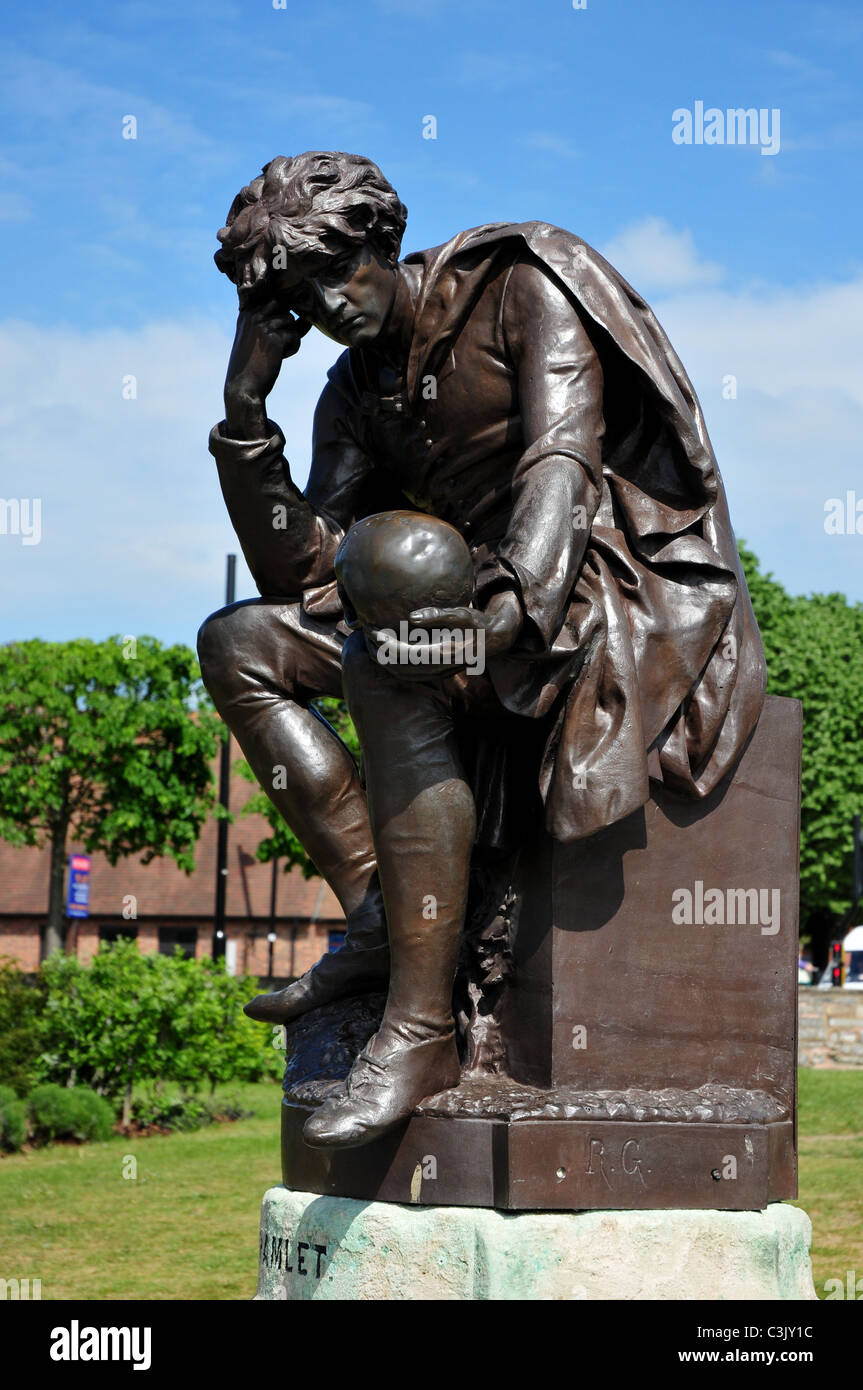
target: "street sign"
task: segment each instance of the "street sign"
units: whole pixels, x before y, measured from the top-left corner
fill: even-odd
[[[66,910],[67,918],[87,918],[89,913],[89,878],[91,863],[90,856],[71,854],[69,858],[69,871]]]

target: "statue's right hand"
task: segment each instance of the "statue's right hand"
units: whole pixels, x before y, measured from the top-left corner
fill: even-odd
[[[226,419],[229,426],[234,422],[240,425],[242,432],[234,437],[261,437],[260,426],[266,422],[265,402],[277,379],[282,361],[298,352],[303,337],[312,325],[308,321],[297,317],[274,302],[240,309],[225,384]]]

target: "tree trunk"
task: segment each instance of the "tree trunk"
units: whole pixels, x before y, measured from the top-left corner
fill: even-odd
[[[47,919],[43,935],[43,958],[58,950],[65,949],[66,928],[64,895],[65,881],[67,825],[56,828],[51,840],[50,861],[49,902]]]

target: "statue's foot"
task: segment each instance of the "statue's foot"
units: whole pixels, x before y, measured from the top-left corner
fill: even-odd
[[[442,1036],[385,1051],[375,1044],[380,1034],[358,1055],[348,1079],[346,1095],[325,1104],[306,1121],[303,1133],[305,1142],[314,1147],[356,1147],[370,1142],[391,1130],[407,1118],[425,1097],[457,1085],[460,1079],[460,1068],[454,1030]]]
[[[377,989],[386,990],[389,976],[389,951],[386,944],[362,949],[351,949],[347,943],[337,951],[325,956],[303,976],[285,989],[259,995],[244,1007],[244,1012],[252,1019],[283,1026],[307,1012],[346,996],[365,993]]]
[[[326,954],[298,980],[283,990],[259,995],[243,1008],[252,1019],[282,1026],[310,1011],[344,997],[388,988],[390,960],[385,910],[379,885],[375,879],[362,905],[347,917],[345,942],[339,950]]]

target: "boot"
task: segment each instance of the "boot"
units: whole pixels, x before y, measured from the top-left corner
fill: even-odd
[[[346,918],[346,939],[341,949],[326,955],[297,981],[281,991],[258,995],[243,1011],[253,1019],[276,1025],[287,1024],[305,1013],[343,997],[386,988],[390,968],[385,909],[377,872],[366,800],[352,756],[319,711],[282,701],[262,720],[235,730],[249,761],[278,811],[300,840],[340,902]],[[273,789],[266,775],[273,764],[287,759],[286,749],[291,757],[292,775],[288,787]]]
[[[438,899],[438,919],[426,920],[408,905],[421,902],[421,887],[415,876],[418,870],[427,882],[427,867],[409,863],[405,855],[394,856],[386,832],[381,838],[379,865],[384,882],[393,881],[386,869],[395,869],[396,888],[387,898],[391,966],[387,1003],[379,1031],[357,1057],[347,1081],[345,1094],[322,1105],[305,1123],[304,1138],[312,1147],[355,1147],[372,1141],[404,1121],[423,1098],[459,1084],[461,1072],[455,1037],[452,997],[460,933],[464,915],[466,893],[461,870],[455,876],[453,900]]]
[[[425,1097],[457,1085],[461,1076],[454,1030],[446,1035],[408,1044],[396,1050],[376,1052],[377,1034],[368,1048],[359,1054],[349,1075],[345,1096],[324,1105],[306,1121],[303,1140],[312,1147],[357,1147],[373,1141],[406,1119]]]
[[[299,979],[282,990],[258,995],[243,1008],[246,1015],[255,1020],[277,1025],[287,1024],[305,1013],[343,997],[387,989],[390,962],[384,906],[379,886],[374,885],[362,906],[348,917],[345,943],[337,950],[327,954]]]
[[[476,828],[475,803],[455,752],[452,714],[431,683],[399,682],[370,659],[363,644],[348,642],[343,661],[344,690],[364,754],[367,793],[379,878],[385,902],[390,946],[390,974],[387,1001],[380,1029],[353,1064],[344,1095],[326,1103],[305,1122],[304,1139],[314,1147],[355,1147],[372,1141],[404,1121],[424,1097],[459,1084],[460,1068],[455,1039],[452,998],[460,937],[465,917],[470,860]]]

